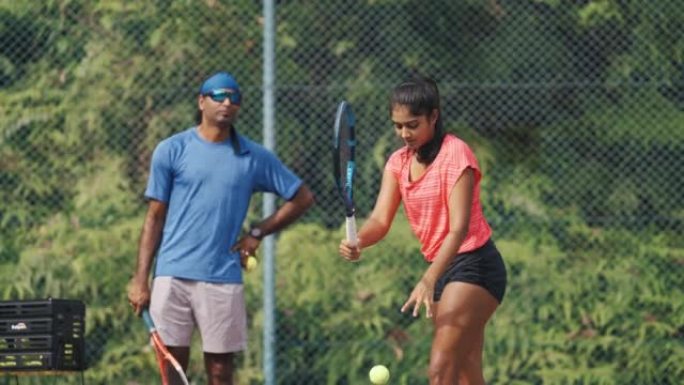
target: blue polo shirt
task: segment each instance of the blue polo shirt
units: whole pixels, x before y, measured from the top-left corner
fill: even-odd
[[[162,239],[157,256],[155,276],[169,276],[192,280],[222,283],[242,283],[242,274],[238,252],[230,251],[240,234],[252,194],[256,192],[272,192],[287,200],[293,197],[303,182],[272,153],[262,146],[242,136],[237,135],[239,146],[234,147],[230,139],[217,143],[204,140],[199,134],[196,126],[161,141],[153,153],[145,197],[166,203],[168,208]]]

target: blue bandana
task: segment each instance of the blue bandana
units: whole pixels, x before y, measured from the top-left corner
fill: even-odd
[[[201,86],[199,91],[200,95],[205,95],[210,93],[215,90],[222,89],[229,89],[234,91],[240,94],[240,89],[238,84],[232,75],[226,72],[218,72],[205,80]]]

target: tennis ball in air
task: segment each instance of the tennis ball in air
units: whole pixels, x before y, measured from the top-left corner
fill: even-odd
[[[387,383],[389,379],[390,375],[388,368],[383,365],[376,365],[371,368],[369,374],[369,378],[372,384],[382,385]]]
[[[256,269],[256,268],[258,264],[258,260],[253,256],[249,256],[246,263],[246,271],[250,272]]]

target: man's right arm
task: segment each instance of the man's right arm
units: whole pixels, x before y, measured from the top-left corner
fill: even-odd
[[[150,296],[149,277],[154,257],[159,246],[166,217],[167,209],[167,204],[163,202],[150,199],[140,238],[136,268],[128,288],[128,299],[136,314],[140,314],[143,308],[149,304]]]

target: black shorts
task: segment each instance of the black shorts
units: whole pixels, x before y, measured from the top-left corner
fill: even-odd
[[[475,284],[484,288],[500,303],[502,302],[505,292],[507,280],[507,274],[505,265],[502,258],[493,241],[490,239],[481,247],[472,251],[458,254],[450,264],[447,269],[435,284],[434,296],[433,298],[435,302],[439,301],[446,285],[450,282],[463,282]]]

